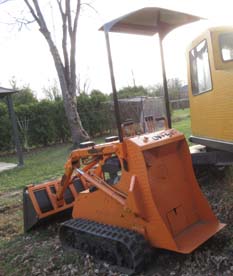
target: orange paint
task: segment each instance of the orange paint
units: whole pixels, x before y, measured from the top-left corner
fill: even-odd
[[[68,162],[66,176],[72,175],[66,181],[75,200],[72,204],[67,204],[63,200],[63,206],[56,205],[56,196],[50,191],[50,186],[54,186],[57,192],[61,189],[59,180],[35,186],[29,186],[28,191],[32,202],[38,216],[42,218],[73,206],[73,218],[82,218],[134,230],[144,235],[153,247],[158,247],[188,254],[224,227],[214,215],[195,178],[188,146],[183,134],[173,129],[167,129],[162,131],[147,134],[148,140],[144,141],[144,135],[125,138],[122,143],[116,142],[108,143],[84,149],[75,150],[71,154]],[[105,181],[102,166],[111,156],[118,156],[121,166],[121,177],[117,184],[111,185]],[[48,212],[42,213],[34,194],[37,189],[45,189],[54,209]],[[72,182],[73,175],[81,176],[85,188],[94,186],[98,189],[90,193],[88,189],[78,194]],[[76,172],[74,164],[72,172],[69,168],[74,159],[80,164],[81,159],[96,158],[84,167],[82,171]]]

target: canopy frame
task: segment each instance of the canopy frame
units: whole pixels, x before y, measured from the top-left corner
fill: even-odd
[[[157,7],[148,7],[141,9],[137,10],[113,20],[104,24],[100,29],[105,32],[106,45],[107,49],[110,74],[113,95],[115,114],[118,132],[120,141],[123,141],[123,138],[121,128],[121,123],[115,78],[113,64],[110,42],[109,36],[109,32],[114,32],[123,33],[152,36],[158,33],[159,39],[159,44],[161,60],[162,69],[163,85],[165,106],[166,110],[166,114],[168,122],[168,127],[171,128],[172,127],[171,120],[171,116],[169,99],[168,88],[165,65],[164,56],[163,44],[163,40],[168,33],[174,29],[185,24],[197,21],[203,18],[200,17],[177,11],[165,9]]]

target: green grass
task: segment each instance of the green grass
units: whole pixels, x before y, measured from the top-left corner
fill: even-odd
[[[174,110],[172,116],[172,127],[182,132],[185,136],[187,141],[191,134],[191,127],[190,116],[190,112],[189,108],[184,109]]]
[[[0,173],[0,194],[5,192],[14,190],[22,188],[29,184],[39,183],[59,177],[63,174],[64,169],[64,165],[71,150],[71,144],[67,145],[58,145],[54,147],[50,147],[34,151],[25,155],[25,166],[21,168],[18,168]],[[173,121],[173,127],[183,132],[188,140],[191,132],[190,128],[190,124],[189,109],[185,109],[183,110],[175,110],[172,117]],[[0,157],[0,162],[10,162],[17,163],[16,157],[12,156],[10,157]],[[101,137],[95,139],[96,143],[101,143],[105,140]]]
[[[191,131],[190,118],[185,118],[185,119],[178,121],[174,123],[173,123],[172,127],[182,132],[182,134],[183,132],[185,136],[187,140],[187,142],[191,134]]]
[[[186,117],[190,116],[190,109],[188,108],[184,108],[186,109],[182,109],[174,110],[172,113],[172,119],[174,119],[178,117]]]
[[[4,192],[21,188],[28,184],[34,183],[38,183],[61,176],[64,170],[64,164],[70,152],[71,145],[58,145],[60,146],[51,147],[36,151],[25,155],[25,166],[21,168],[18,168],[0,173],[0,192]],[[0,162],[16,162],[15,157],[1,157]]]

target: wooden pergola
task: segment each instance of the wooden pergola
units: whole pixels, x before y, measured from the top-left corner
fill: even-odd
[[[18,158],[18,166],[23,166],[24,164],[22,147],[21,146],[17,124],[16,118],[14,110],[13,103],[11,95],[14,93],[18,92],[17,90],[0,87],[0,98],[6,97],[9,115],[10,118],[12,123],[12,129],[13,137],[15,144],[17,154]]]

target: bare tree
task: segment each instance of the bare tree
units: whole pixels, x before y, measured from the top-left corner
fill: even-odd
[[[136,81],[133,69],[131,69],[131,73],[132,77],[133,87],[136,87]]]
[[[91,82],[88,76],[85,76],[85,78],[81,78],[81,77],[80,73],[78,76],[77,83],[77,88],[78,94],[82,93],[86,93],[86,95],[89,91]]]
[[[27,149],[25,150],[29,151],[29,142],[28,144],[29,136],[28,138],[29,134],[28,132],[29,128],[29,122],[30,120],[26,117],[22,118],[18,118],[17,116],[17,120],[18,126],[22,136],[24,149]]]
[[[10,0],[0,0],[0,4],[3,4],[9,1]]]
[[[79,16],[80,14],[81,0],[69,1],[71,0],[56,0],[60,13],[62,24],[62,54],[59,53],[58,47],[53,40],[38,0],[24,0],[32,16],[37,23],[40,31],[46,40],[53,58],[59,81],[62,93],[66,115],[70,126],[73,144],[76,146],[82,141],[89,139],[87,132],[83,128],[80,117],[77,110],[77,103],[76,92],[77,88],[76,77],[76,39]],[[71,2],[75,6],[73,11],[73,5],[71,8]]]
[[[54,82],[47,87],[43,87],[43,92],[46,97],[46,99],[48,99],[52,101],[60,100],[62,98],[60,90],[58,86],[58,84],[55,79]]]

